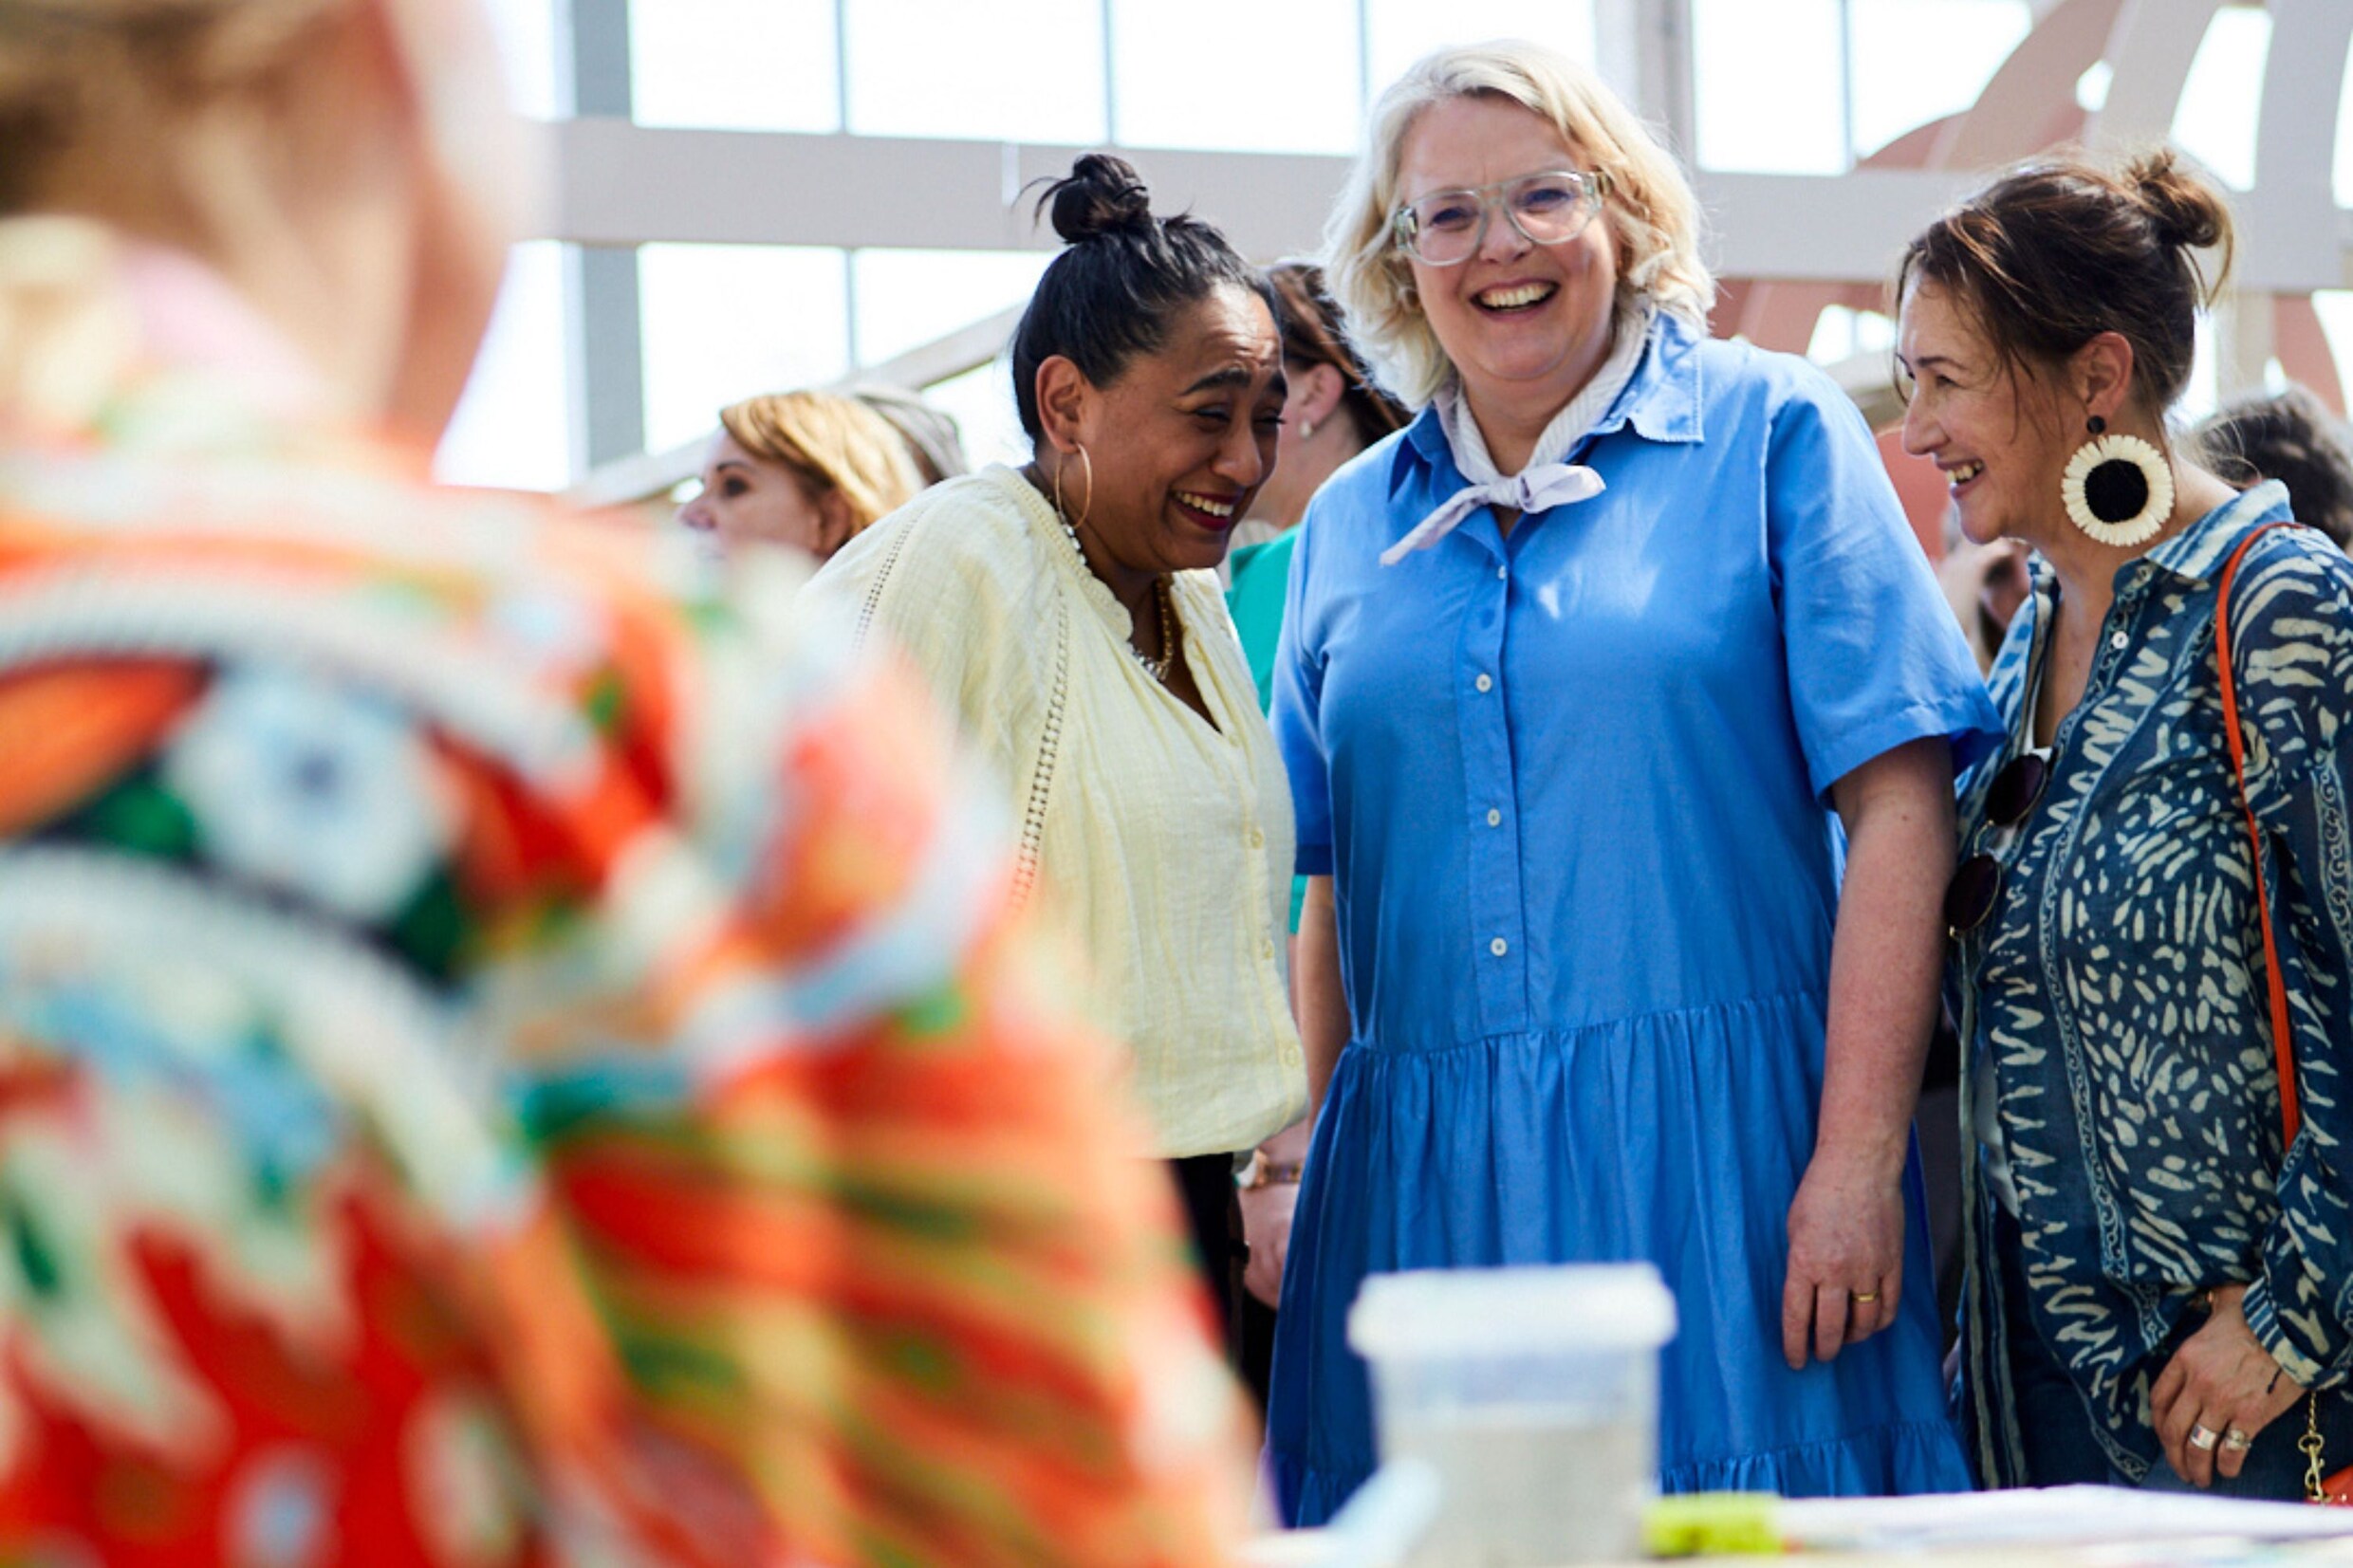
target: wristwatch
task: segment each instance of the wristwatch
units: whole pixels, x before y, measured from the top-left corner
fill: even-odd
[[[1237,1169],[1234,1179],[1238,1190],[1249,1191],[1278,1185],[1298,1185],[1302,1179],[1305,1165],[1301,1162],[1279,1162],[1269,1159],[1263,1150],[1253,1150],[1248,1164]]]

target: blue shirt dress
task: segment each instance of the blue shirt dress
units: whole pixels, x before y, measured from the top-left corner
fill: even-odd
[[[1834,780],[1905,741],[1951,736],[1964,765],[1996,733],[1993,710],[1857,410],[1804,360],[1714,341],[1662,314],[1634,378],[1577,455],[1607,482],[1600,497],[1524,518],[1506,539],[1486,508],[1435,546],[1384,569],[1378,555],[1464,484],[1433,412],[1361,456],[1321,489],[1302,527],[1275,675],[1274,722],[1295,792],[1301,873],[1334,876],[1350,1034],[1317,1125],[1287,1266],[1269,1415],[1269,1457],[1286,1514],[1304,1525],[1328,1518],[1376,1463],[1366,1379],[1343,1335],[1346,1311],[1367,1273],[1445,1266],[1648,1258],[1676,1290],[1681,1328],[1661,1367],[1661,1486],[1773,1488],[1794,1496],[1959,1488],[1969,1480],[1946,1414],[1917,1170],[1911,1174],[1903,1307],[1896,1325],[1825,1364],[1790,1373],[1779,1348],[1788,1208],[1814,1144],[1841,850],[1827,794]]]

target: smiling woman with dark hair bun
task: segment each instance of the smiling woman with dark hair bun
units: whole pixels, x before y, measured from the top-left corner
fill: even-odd
[[[1047,269],[1011,344],[1015,399],[1034,459],[943,483],[851,542],[811,585],[855,603],[863,621],[909,651],[1010,785],[1021,821],[1020,885],[1068,923],[1088,961],[1103,1022],[1131,1045],[1131,1081],[1158,1134],[1148,1153],[1171,1160],[1214,1290],[1230,1315],[1235,1302],[1233,1159],[1299,1116],[1306,1100],[1304,1066],[1288,1006],[1286,933],[1292,829],[1283,774],[1214,572],[1273,465],[1286,385],[1276,304],[1265,283],[1211,225],[1192,216],[1157,217],[1138,172],[1118,157],[1091,153],[1041,199],[1067,246]]]
[[[1961,1411],[1970,1457],[1986,1485],[2121,1485],[2289,1499],[2306,1494],[2307,1436],[2336,1471],[2353,1462],[2353,1172],[2348,1171],[2353,1028],[2353,567],[2276,481],[2236,491],[2174,422],[2195,359],[2197,320],[2229,267],[2233,227],[2223,193],[2169,148],[2109,164],[2059,155],[2010,169],[1926,227],[1906,249],[1898,277],[1899,362],[1910,378],[1904,446],[1944,470],[1964,537],[2032,547],[2030,583],[1990,673],[2009,742],[1964,782],[1960,861],[1947,899],[1949,1002],[1961,1032],[1965,1221]]]

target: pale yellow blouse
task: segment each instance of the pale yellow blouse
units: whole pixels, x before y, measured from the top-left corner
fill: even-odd
[[[1009,787],[1019,829],[1022,895],[1041,894],[1048,916],[1069,926],[1095,973],[1098,1019],[1131,1045],[1134,1090],[1157,1129],[1158,1156],[1248,1150],[1306,1109],[1305,1061],[1288,1009],[1285,942],[1294,831],[1286,779],[1214,573],[1177,573],[1173,592],[1186,655],[1214,727],[1154,681],[1130,652],[1130,616],[1080,559],[1048,502],[1012,469],[994,467],[935,488],[861,534],[819,573],[809,591],[846,598],[863,635],[880,630],[910,653]]]

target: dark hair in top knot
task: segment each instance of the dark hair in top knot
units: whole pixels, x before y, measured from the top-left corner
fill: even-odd
[[[1066,243],[1079,244],[1105,233],[1148,231],[1153,223],[1149,190],[1136,170],[1121,158],[1106,154],[1087,154],[1079,158],[1068,176],[1051,183],[1038,202],[1041,212],[1050,205],[1053,229]]]
[[[1213,226],[1187,213],[1162,219],[1151,213],[1149,190],[1132,165],[1107,154],[1087,154],[1077,159],[1070,175],[1050,185],[1038,201],[1041,214],[1050,206],[1052,222],[1067,246],[1046,269],[1012,338],[1011,363],[1016,403],[1023,428],[1033,443],[1044,438],[1035,395],[1037,369],[1048,357],[1065,356],[1097,387],[1108,387],[1137,357],[1160,351],[1176,317],[1223,286],[1237,287],[1262,298],[1280,328],[1284,311],[1267,284]]]
[[[2232,267],[2233,223],[2221,194],[2168,147],[2137,155],[2117,174],[2072,155],[2021,163],[1936,220],[1907,247],[1896,280],[1899,304],[1915,283],[1927,282],[1952,292],[1974,319],[2007,371],[2023,359],[2041,370],[2056,366],[2102,333],[2116,331],[2133,346],[2135,386],[2159,413],[2177,400],[2193,366],[2196,310],[2214,298]],[[2211,280],[2200,270],[2196,250],[2217,249],[2220,260]]]
[[[2165,146],[2135,157],[2123,170],[2123,183],[2135,190],[2149,214],[2159,243],[2176,248],[2206,249],[2227,242],[2232,220],[2219,194],[2194,172],[2184,167],[2175,150]]]

